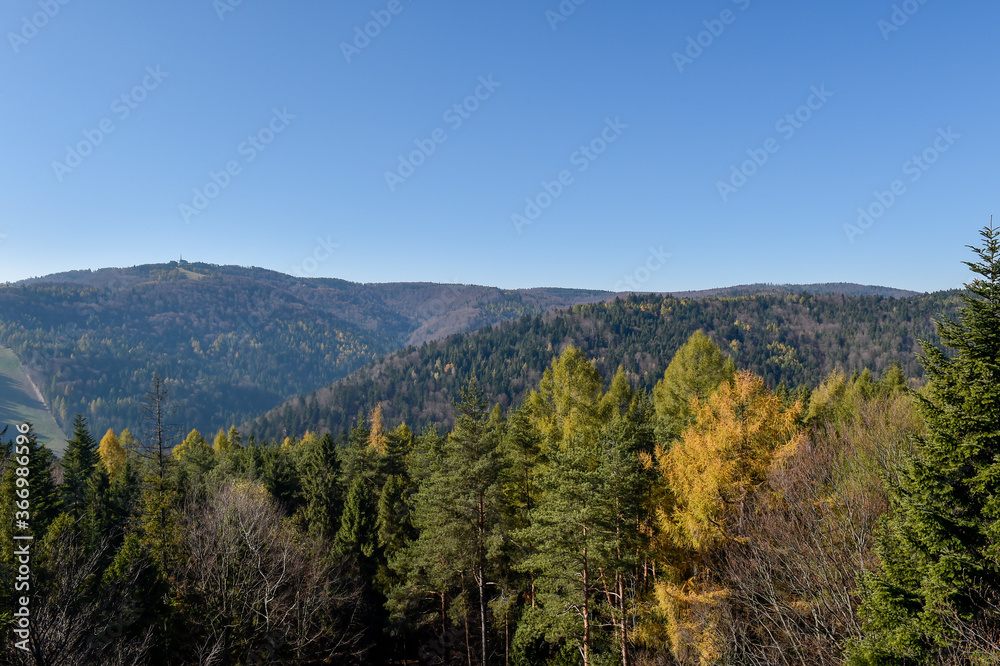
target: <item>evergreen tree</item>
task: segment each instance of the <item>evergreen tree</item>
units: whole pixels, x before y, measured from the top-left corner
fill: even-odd
[[[497,580],[496,564],[502,541],[502,475],[504,461],[500,451],[498,433],[500,426],[487,410],[486,398],[474,379],[462,389],[461,401],[455,404],[457,414],[454,428],[441,448],[418,451],[415,476],[421,483],[414,497],[412,521],[420,536],[393,563],[393,568],[408,577],[407,586],[418,594],[432,594],[441,598],[442,616],[447,595],[458,591],[463,601],[462,622],[469,623],[469,611],[474,610],[474,622],[478,625],[479,641],[477,660],[485,665],[488,659],[490,622],[489,609],[491,591]],[[475,594],[469,594],[469,586],[474,586]],[[433,448],[436,441],[432,438],[428,441]]]
[[[368,580],[374,572],[377,542],[375,509],[371,492],[367,482],[363,477],[359,476],[354,479],[347,493],[339,527],[334,540],[334,551],[337,555],[352,559]]]
[[[58,487],[52,479],[53,453],[39,442],[29,422],[25,433],[19,428],[9,440],[4,442],[0,457],[0,468],[4,472],[0,482],[0,509],[5,517],[0,523],[0,552],[3,556],[3,565],[10,564],[13,560],[11,553],[13,521],[23,519],[29,523],[32,534],[37,538],[41,538],[49,526],[62,510],[62,499]],[[14,471],[26,461],[28,486],[18,486],[16,479],[20,477]],[[18,511],[27,511],[27,518],[16,513]]]
[[[376,526],[378,545],[383,557],[379,564],[378,581],[383,591],[388,592],[392,587],[400,582],[400,578],[388,565],[408,544],[416,535],[412,527],[408,501],[414,489],[407,476],[394,474],[388,477],[380,493],[377,507]]]
[[[918,395],[920,408],[926,420],[928,434],[916,440],[914,453],[891,486],[891,506],[876,546],[883,566],[868,577],[863,588],[862,616],[866,622],[864,639],[852,649],[853,664],[895,664],[928,663],[934,658],[962,660],[952,642],[956,624],[974,627],[985,635],[996,635],[1000,626],[994,607],[1000,590],[1000,231],[991,224],[982,230],[982,247],[971,247],[980,260],[966,263],[975,275],[963,297],[964,305],[957,320],[943,319],[937,323],[939,336],[952,354],[925,342],[923,362],[930,381],[927,392]]]
[[[519,566],[534,578],[538,597],[536,613],[540,615],[546,637],[551,644],[566,640],[578,648],[585,666],[593,664],[593,649],[597,624],[594,619],[599,587],[598,571],[602,558],[601,550],[603,535],[610,533],[595,499],[601,492],[602,482],[599,458],[591,448],[576,440],[573,445],[552,451],[549,464],[539,479],[541,497],[531,516],[531,526],[514,533],[519,542],[533,544],[534,548]]]
[[[642,594],[639,569],[645,549],[645,522],[643,514],[648,484],[638,453],[647,445],[651,434],[651,420],[642,421],[616,417],[602,431],[602,451],[597,471],[602,481],[598,495],[594,498],[606,527],[601,546],[603,561],[599,571],[606,604],[611,609],[610,614],[622,666],[628,666],[631,639],[629,631],[633,623],[632,602]]]
[[[93,475],[98,461],[98,445],[89,433],[86,418],[80,414],[76,414],[73,425],[73,437],[67,441],[67,445],[62,462],[64,472],[63,495],[65,508],[76,516],[84,509],[87,490],[90,479]]]
[[[330,434],[326,433],[321,437],[303,443],[304,450],[301,452],[299,468],[304,506],[299,510],[309,532],[322,539],[331,539],[336,535],[340,520],[341,507],[344,500],[339,478],[341,469],[335,442]]]

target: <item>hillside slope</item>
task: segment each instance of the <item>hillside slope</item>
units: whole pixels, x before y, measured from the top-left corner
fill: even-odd
[[[685,299],[647,295],[528,317],[396,352],[327,387],[284,403],[243,427],[261,437],[271,438],[317,430],[340,432],[381,401],[388,424],[405,421],[413,428],[452,422],[450,403],[469,376],[476,375],[492,397],[503,405],[519,403],[526,390],[536,385],[547,364],[569,343],[583,349],[608,378],[620,364],[636,384],[650,388],[658,381],[671,357],[695,330],[704,329],[740,366],[753,369],[771,385],[815,385],[837,367],[849,373],[867,368],[879,373],[897,359],[909,377],[921,377],[918,339],[937,341],[932,319],[956,312],[958,292],[942,292],[899,299],[876,296],[808,295],[758,295],[749,297]]]
[[[66,445],[66,437],[39,393],[12,350],[0,347],[0,429],[9,425],[8,436],[14,432],[13,427],[19,423],[30,422],[40,441],[59,454]]]
[[[406,284],[360,284],[334,279],[304,279],[256,268],[173,262],[164,264],[64,273],[0,286],[0,343],[14,350],[64,429],[77,412],[87,415],[95,432],[128,426],[135,431],[142,418],[141,402],[154,371],[168,379],[176,412],[172,419],[185,428],[211,429],[256,416],[288,397],[322,386],[395,349],[553,308],[598,301],[614,295],[598,291],[549,289],[515,291],[468,285]]]

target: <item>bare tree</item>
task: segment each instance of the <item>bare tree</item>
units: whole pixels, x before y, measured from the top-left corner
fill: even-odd
[[[131,563],[112,584],[102,585],[102,576],[112,545],[106,538],[89,548],[82,544],[69,517],[64,514],[53,526],[40,544],[33,561],[35,589],[32,598],[30,652],[17,649],[8,642],[0,653],[3,663],[31,666],[83,666],[97,663],[110,666],[130,666],[147,663],[153,641],[151,630],[141,621],[144,605],[136,596],[137,583],[149,566],[141,561]]]
[[[169,405],[169,390],[165,382],[158,373],[154,373],[150,389],[147,393],[143,405],[143,414],[144,430],[142,440],[142,454],[153,463],[161,484],[165,478],[171,449],[181,430],[179,425],[173,422],[174,412]]]
[[[896,458],[907,449],[920,426],[907,395],[859,401],[857,418],[848,423],[826,424],[800,443],[793,454],[774,463],[767,483],[756,496],[755,519],[744,524],[738,536],[726,544],[716,565],[727,592],[728,643],[733,663],[756,665],[839,664],[844,662],[843,649],[846,642],[861,635],[857,613],[859,577],[875,565],[874,532],[880,516],[889,508],[884,478],[894,470]]]
[[[241,481],[221,488],[205,502],[188,506],[183,519],[183,551],[178,576],[186,602],[195,610],[189,619],[200,646],[200,663],[210,664],[236,658],[257,664],[289,659],[299,664],[311,659],[362,660],[364,628],[354,620],[353,612],[360,604],[360,587],[339,568],[325,562],[319,542],[297,531],[287,519],[281,516],[275,503],[262,485]]]

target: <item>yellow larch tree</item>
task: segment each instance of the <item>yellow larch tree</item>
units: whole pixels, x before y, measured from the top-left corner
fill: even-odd
[[[794,445],[801,408],[799,403],[785,409],[781,400],[765,387],[763,379],[748,371],[738,373],[733,384],[725,382],[703,404],[691,403],[695,421],[669,451],[657,450],[661,472],[671,489],[674,503],[669,512],[661,514],[661,524],[680,545],[704,551],[727,537],[730,525],[747,517],[747,501],[753,490],[765,482],[774,454],[779,448]]]
[[[124,466],[126,459],[126,452],[114,430],[110,428],[101,440],[99,447],[99,454],[101,462],[110,479],[114,479],[119,472]]]
[[[387,450],[387,436],[384,429],[383,418],[383,414],[381,402],[379,402],[371,413],[369,419],[370,423],[369,438],[369,449],[373,450],[379,455],[384,455]]]

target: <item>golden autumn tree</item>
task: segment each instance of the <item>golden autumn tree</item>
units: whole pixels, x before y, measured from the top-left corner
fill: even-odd
[[[217,433],[214,439],[213,448],[215,452],[220,453],[229,449],[230,443],[226,433],[223,429],[220,428]]]
[[[663,442],[671,442],[677,440],[693,419],[692,399],[703,401],[714,392],[721,383],[732,381],[736,373],[733,361],[725,356],[721,350],[702,330],[697,330],[676,353],[664,373],[653,389],[654,404],[659,422],[660,437]]]
[[[110,479],[114,479],[118,473],[124,466],[126,459],[126,452],[114,430],[110,428],[101,440],[98,451],[101,462]]]
[[[387,448],[387,436],[384,428],[383,419],[383,414],[381,402],[379,402],[369,416],[370,427],[369,432],[369,448],[374,451],[379,455],[385,455]]]
[[[765,387],[763,379],[748,371],[738,373],[733,384],[723,382],[704,404],[692,405],[695,420],[669,452],[658,450],[660,469],[671,489],[674,502],[671,512],[661,515],[662,524],[678,544],[704,551],[727,537],[730,524],[748,518],[748,500],[754,490],[766,482],[767,472],[777,449],[787,446],[797,432],[801,407],[797,404],[785,409],[781,400]]]
[[[124,428],[118,435],[119,441],[127,456],[136,452],[138,444],[136,440],[128,428]]]
[[[671,550],[660,554],[669,576],[656,585],[656,600],[675,659],[684,664],[713,664],[722,659],[726,647],[722,629],[725,623],[727,590],[713,575],[711,554],[726,540],[738,541],[741,524],[754,518],[756,493],[766,488],[769,468],[777,460],[789,454],[799,440],[800,404],[785,408],[781,400],[766,388],[762,379],[747,370],[736,375],[732,383],[724,382],[703,402],[691,399],[692,422],[672,448],[656,447],[657,468],[667,489],[668,505],[659,508],[657,519]]]

